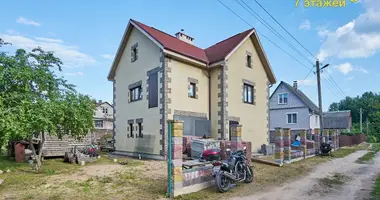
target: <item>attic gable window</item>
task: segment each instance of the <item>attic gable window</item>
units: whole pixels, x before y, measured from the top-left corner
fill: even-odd
[[[252,68],[252,53],[251,53],[247,51],[246,52],[246,65],[248,68]]]
[[[107,114],[108,112],[108,108],[103,107],[103,113]]]
[[[287,104],[288,102],[288,93],[281,93],[283,94],[279,94],[278,97],[278,104]]]
[[[131,47],[131,62],[134,62],[138,60],[138,43],[137,43]]]

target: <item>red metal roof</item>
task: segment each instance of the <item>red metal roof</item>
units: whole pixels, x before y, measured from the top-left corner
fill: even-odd
[[[173,51],[180,54],[194,59],[207,64],[211,64],[222,60],[243,40],[253,29],[248,30],[231,37],[216,44],[206,49],[202,49],[193,45],[192,45],[180,40],[173,36],[152,27],[146,25],[135,20],[131,19],[131,21],[137,25],[158,42],[166,49]]]
[[[210,64],[213,63],[223,60],[242,40],[252,32],[253,28],[235,35],[216,44],[212,46],[205,49],[206,54],[209,60]]]
[[[180,40],[175,37],[156,29],[134,20],[130,20],[135,23],[142,29],[159,42],[164,48],[189,57],[197,60],[207,64],[208,63],[208,59],[204,50],[200,48]]]

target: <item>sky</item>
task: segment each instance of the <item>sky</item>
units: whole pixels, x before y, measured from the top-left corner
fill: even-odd
[[[162,0],[141,0],[135,1],[125,0],[103,1],[99,0],[65,1],[3,1],[0,16],[0,38],[13,44],[5,50],[11,53],[17,48],[31,49],[38,46],[55,53],[64,63],[63,71],[58,73],[77,86],[77,90],[99,100],[112,102],[112,83],[106,79],[125,29],[130,18],[134,19],[173,35],[182,29],[187,34],[195,38],[194,44],[202,48],[206,48],[220,41],[254,26],[262,35],[258,35],[277,79],[277,84],[272,87],[272,92],[280,81],[285,81],[291,84],[295,80],[299,81],[299,88],[313,101],[318,105],[316,75],[309,72],[318,57],[322,65],[329,64],[322,74],[323,110],[327,110],[330,103],[339,101],[347,96],[357,96],[367,91],[380,92],[380,54],[380,0],[346,0],[346,7],[305,7],[302,0],[295,6],[295,0],[257,0],[298,42],[286,33],[254,0],[242,0],[286,40],[278,37],[234,0],[220,0],[251,25],[249,25],[226,8],[217,0],[200,0],[184,1]],[[298,49],[299,53],[287,45],[286,41]],[[303,44],[307,51],[297,43]]]

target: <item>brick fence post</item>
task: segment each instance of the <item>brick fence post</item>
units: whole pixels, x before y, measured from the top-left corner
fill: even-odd
[[[314,129],[314,134],[315,148],[316,152],[319,152],[320,150],[320,140],[321,142],[320,133],[320,129],[316,129],[318,128]]]
[[[242,125],[241,125],[235,124],[237,125],[231,125],[231,141],[234,142],[240,142],[242,141],[241,137],[242,129]]]
[[[341,148],[340,147],[340,131],[338,128],[336,131],[336,141],[337,149]]]
[[[283,131],[283,141],[284,157],[284,162],[286,163],[290,163],[291,161],[291,130],[288,128],[284,128]]]
[[[300,135],[301,144],[301,148],[302,150],[304,155],[304,159],[306,159],[307,153],[308,155],[307,146],[307,139],[306,135],[307,135],[306,129],[302,129]]]
[[[172,178],[171,183],[172,181],[173,195],[177,196],[176,190],[181,189],[183,185],[182,158],[183,160],[183,121],[174,120],[169,122],[172,123],[171,129],[172,133],[172,138],[168,138],[172,140]]]
[[[275,162],[281,165],[283,164],[284,157],[283,148],[283,129],[281,128],[275,128]]]
[[[331,142],[333,146],[333,149],[336,150],[336,130],[334,129],[330,129],[329,134],[331,138]]]

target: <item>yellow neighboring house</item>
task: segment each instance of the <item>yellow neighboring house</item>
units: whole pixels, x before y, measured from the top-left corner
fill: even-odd
[[[115,153],[157,159],[166,159],[168,125],[167,121],[172,119],[184,121],[184,135],[193,136],[211,136],[217,139],[230,140],[229,128],[231,124],[242,124],[242,140],[252,142],[252,151],[257,152],[262,144],[268,144],[269,122],[269,107],[268,103],[269,89],[276,81],[275,77],[255,30],[251,29],[242,32],[205,49],[199,48],[193,44],[194,38],[184,34],[182,30],[173,36],[152,27],[131,19],[126,29],[107,79],[113,82],[114,127]]]

